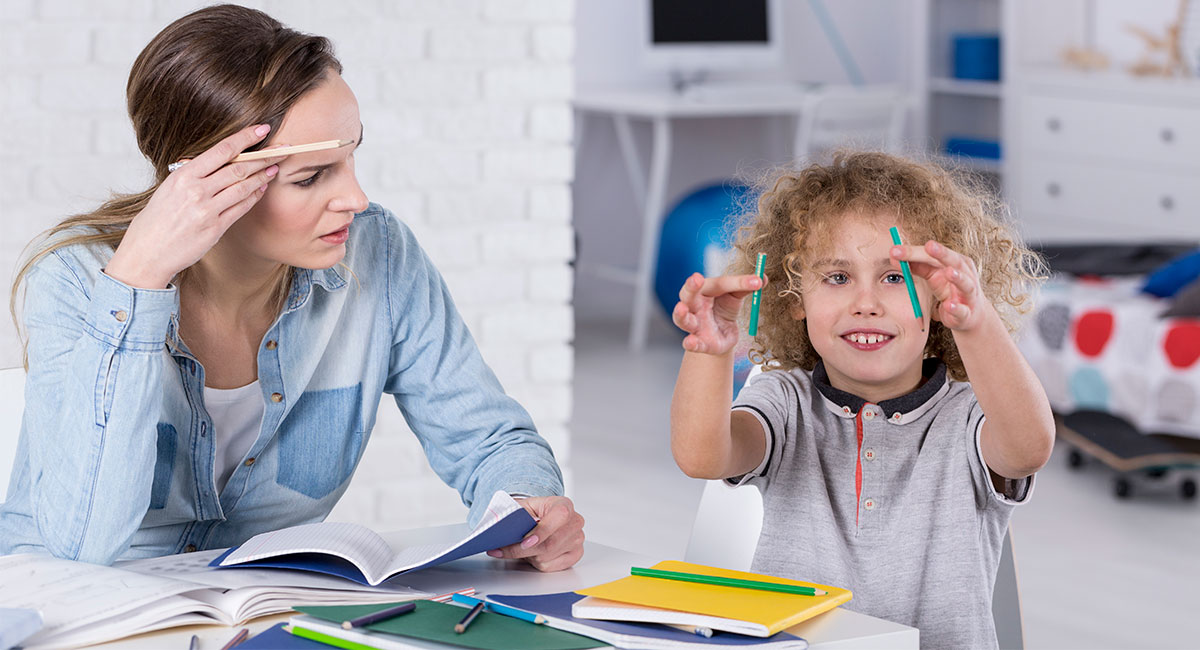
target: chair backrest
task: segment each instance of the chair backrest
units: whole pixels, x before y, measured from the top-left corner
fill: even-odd
[[[903,132],[909,100],[899,87],[887,85],[860,87],[826,87],[806,94],[797,124],[793,153],[797,160],[805,163],[818,157],[823,151],[842,146],[876,149],[896,153],[902,149]]]
[[[15,457],[24,409],[24,394],[25,372],[23,368],[0,369],[0,503],[4,502]]]
[[[703,492],[684,559],[688,562],[737,570],[749,570],[761,530],[763,510],[761,492],[754,486],[732,487],[723,481],[708,481]],[[1025,648],[1015,563],[1013,555],[1010,527],[1003,544],[1001,560],[994,589],[992,609],[999,647],[1005,650]]]

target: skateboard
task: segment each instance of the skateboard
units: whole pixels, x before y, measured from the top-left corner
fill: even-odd
[[[1116,471],[1113,488],[1116,497],[1124,499],[1131,496],[1136,476],[1161,482],[1174,473],[1181,472],[1185,476],[1179,483],[1179,494],[1185,500],[1195,500],[1197,493],[1196,471],[1200,466],[1200,439],[1164,434],[1145,434],[1123,419],[1106,412],[1081,410],[1062,417],[1058,429],[1058,436],[1069,444],[1068,466],[1073,469],[1081,468],[1089,456]]]

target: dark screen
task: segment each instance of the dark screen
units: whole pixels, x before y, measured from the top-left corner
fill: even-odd
[[[652,0],[651,24],[652,42],[657,44],[680,43],[767,43],[768,37],[766,0]]]

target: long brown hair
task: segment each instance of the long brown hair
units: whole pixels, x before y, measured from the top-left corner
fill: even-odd
[[[1004,204],[980,179],[965,172],[877,152],[843,150],[834,154],[831,164],[813,164],[802,169],[777,169],[760,180],[757,208],[744,214],[735,241],[736,252],[729,273],[754,274],[758,252],[767,253],[765,272],[775,290],[762,292],[760,307],[762,319],[749,355],[751,362],[772,368],[812,370],[819,359],[804,325],[792,319],[793,307],[803,305],[799,285],[805,269],[833,239],[839,221],[852,214],[891,213],[917,243],[933,239],[973,260],[979,272],[982,291],[995,306],[1010,333],[1016,329],[1018,316],[1031,308],[1031,290],[1047,276],[1043,260],[1023,244],[1010,221]],[[969,380],[951,331],[940,322],[932,321],[924,355],[938,357],[944,362],[952,379]]]
[[[174,161],[197,156],[226,137],[251,124],[268,123],[276,132],[288,110],[307,92],[324,80],[331,70],[340,74],[342,68],[328,39],[292,30],[259,10],[227,4],[202,8],[171,23],[151,40],[133,63],[127,84],[127,106],[139,148],[154,168],[154,184],[139,193],[117,194],[91,212],[70,216],[42,234],[40,244],[19,269],[12,286],[9,309],[19,330],[16,306],[19,287],[32,267],[57,249],[78,244],[100,244],[116,250],[129,226],[168,175],[167,166]],[[273,300],[282,305],[292,273],[288,269],[273,292]],[[250,149],[266,147],[268,139]]]

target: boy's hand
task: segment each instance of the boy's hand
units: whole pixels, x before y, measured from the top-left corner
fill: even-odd
[[[719,356],[732,350],[738,340],[737,316],[743,300],[754,291],[765,285],[766,278],[760,280],[756,275],[726,276],[707,278],[696,272],[685,282],[679,293],[680,300],[671,314],[674,324],[688,333],[682,343],[685,350]]]
[[[924,246],[893,246],[891,253],[891,264],[899,270],[901,260],[908,261],[913,274],[925,278],[930,285],[935,303],[931,310],[931,318],[940,321],[952,330],[967,331],[975,328],[983,321],[992,306],[980,289],[980,278],[973,260],[930,239]]]

